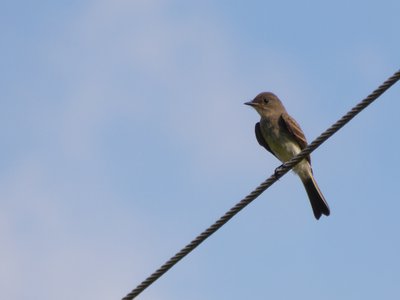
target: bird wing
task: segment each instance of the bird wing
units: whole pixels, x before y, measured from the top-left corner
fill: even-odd
[[[268,151],[274,155],[276,158],[276,156],[268,145],[262,134],[259,121],[255,125],[255,133],[258,143],[262,146]]]
[[[300,147],[302,149],[304,149],[307,145],[308,144],[305,136],[299,125],[290,115],[285,112],[284,114],[283,112],[280,118],[281,123],[293,137]],[[311,159],[309,154],[306,158],[309,163],[311,164]]]

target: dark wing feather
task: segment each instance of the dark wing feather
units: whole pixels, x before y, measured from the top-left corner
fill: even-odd
[[[280,120],[283,125],[294,138],[299,145],[301,149],[304,149],[307,145],[308,144],[304,134],[300,127],[300,126],[290,115],[285,112],[281,116]],[[309,163],[311,164],[311,160],[309,154],[306,158]]]
[[[259,121],[255,125],[255,133],[258,143],[275,156],[275,155],[271,149],[268,145],[262,134]]]

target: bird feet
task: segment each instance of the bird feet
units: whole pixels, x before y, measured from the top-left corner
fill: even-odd
[[[280,176],[281,178],[280,173],[280,166],[278,167],[274,170],[274,175],[277,181],[278,179],[279,181]]]

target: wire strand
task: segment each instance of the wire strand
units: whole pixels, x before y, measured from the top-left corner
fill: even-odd
[[[247,196],[239,202],[209,227],[178,252],[122,299],[123,300],[132,300],[158,279],[178,262],[198,246],[205,240],[225,224],[240,211],[253,201],[262,193],[303,159],[317,148],[330,137],[340,129],[370,104],[374,101],[400,79],[400,70],[399,70],[368,96],[354,107],[346,114],[318,137],[298,154],[290,160],[279,166],[271,176],[263,182]]]

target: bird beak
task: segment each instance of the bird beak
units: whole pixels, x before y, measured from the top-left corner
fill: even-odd
[[[254,103],[253,101],[251,101],[243,103],[245,104],[255,108],[258,106],[258,103]]]

